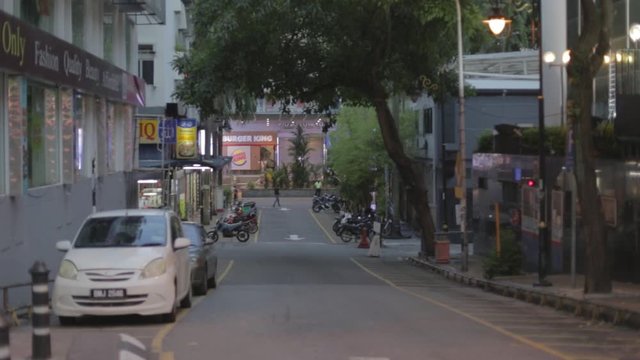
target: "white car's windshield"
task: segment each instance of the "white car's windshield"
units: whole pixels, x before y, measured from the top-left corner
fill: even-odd
[[[84,225],[77,238],[74,244],[74,248],[97,247],[125,247],[148,246],[164,246],[166,242],[166,225],[164,216],[122,216],[118,217],[102,217],[89,219]]]

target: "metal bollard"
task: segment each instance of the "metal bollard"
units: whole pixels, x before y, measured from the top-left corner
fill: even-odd
[[[50,336],[48,282],[48,277],[49,271],[43,261],[36,261],[30,270],[32,278],[32,307],[33,311],[32,320],[32,326],[33,330],[32,337],[32,359],[49,359],[51,356],[51,345]]]
[[[0,313],[0,360],[11,360],[10,354],[9,339],[9,324],[5,319],[4,315]]]

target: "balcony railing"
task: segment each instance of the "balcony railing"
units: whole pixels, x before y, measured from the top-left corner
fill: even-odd
[[[166,10],[166,0],[111,0],[112,5],[117,7],[118,11],[129,14],[135,18],[135,22],[137,25],[141,25],[164,24],[166,19],[165,8]]]

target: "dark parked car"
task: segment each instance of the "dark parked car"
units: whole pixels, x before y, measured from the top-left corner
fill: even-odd
[[[189,222],[182,222],[183,231],[185,236],[192,242],[189,248],[189,253],[191,261],[191,273],[193,288],[193,292],[198,295],[205,295],[209,287],[214,289],[217,285],[216,281],[218,260],[214,242],[206,236],[206,232],[203,226],[197,223]]]

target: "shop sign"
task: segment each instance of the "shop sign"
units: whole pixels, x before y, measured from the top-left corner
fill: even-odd
[[[176,139],[177,143],[176,150],[176,159],[194,159],[197,155],[197,121],[194,119],[178,119],[176,122]]]
[[[176,119],[165,119],[161,121],[161,125],[159,128],[159,136],[165,144],[176,144]]]
[[[231,170],[251,170],[251,146],[228,146],[227,149],[227,155],[232,157],[231,166]]]
[[[233,133],[227,135],[223,135],[222,141],[224,145],[276,145],[277,141],[277,136],[275,132],[239,132]]]
[[[113,99],[127,102],[137,106],[144,106],[144,81],[101,59],[81,49],[0,10],[0,67],[75,88],[84,90]]]
[[[159,143],[158,119],[146,119],[142,118],[138,120],[139,144],[155,144]]]

